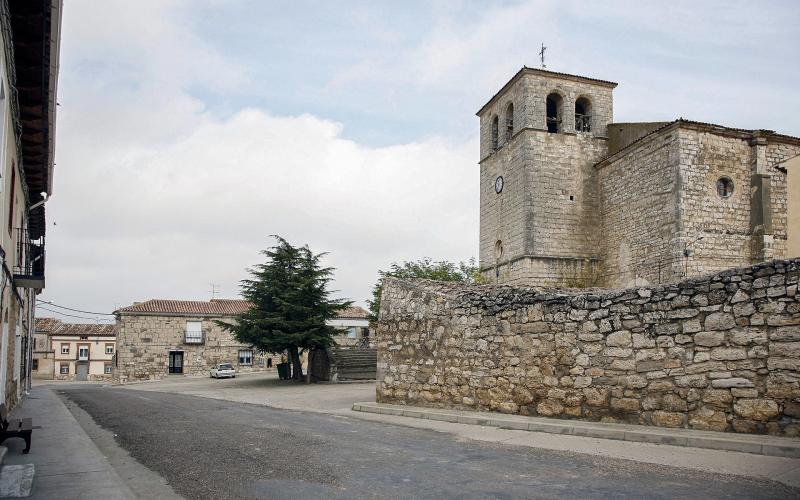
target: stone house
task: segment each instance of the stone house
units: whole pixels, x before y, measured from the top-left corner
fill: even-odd
[[[341,329],[342,333],[336,337],[336,343],[340,346],[369,346],[372,342],[370,335],[369,322],[367,318],[368,312],[360,306],[352,306],[340,312],[336,319],[329,321],[329,325]]]
[[[34,356],[32,360],[32,369],[33,377],[60,380],[93,381],[112,379],[114,358],[116,351],[116,325],[100,324],[71,324],[52,318],[36,318],[36,329],[34,340]]]
[[[550,286],[600,286],[615,287],[676,282],[685,277],[790,256],[789,247],[800,238],[798,220],[800,193],[787,189],[787,175],[800,176],[799,168],[792,166],[800,152],[800,139],[765,130],[745,130],[680,119],[671,122],[618,123],[613,120],[613,82],[524,67],[478,111],[480,130],[480,266],[490,282]]]
[[[45,217],[44,204],[52,192],[56,105],[62,1],[58,0],[32,2],[0,0],[0,156],[0,277],[0,401],[11,410],[30,387],[34,311],[36,296],[45,285]]]
[[[114,379],[122,383],[137,380],[158,379],[168,375],[208,375],[210,369],[217,363],[232,363],[238,372],[248,373],[273,369],[280,360],[280,356],[254,352],[250,346],[236,342],[231,333],[222,329],[215,321],[231,321],[250,307],[250,303],[244,300],[228,299],[213,299],[209,301],[150,300],[119,309],[116,313],[119,332],[117,354]],[[345,343],[368,337],[366,311],[360,308],[349,308],[334,322],[344,330],[339,340]]]

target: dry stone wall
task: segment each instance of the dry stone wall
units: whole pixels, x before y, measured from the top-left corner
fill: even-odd
[[[613,290],[558,291],[504,286],[447,284],[422,280],[410,281],[386,279],[378,329],[378,402],[497,411],[511,413],[671,427],[795,436],[800,435],[800,297],[797,292],[800,259],[773,261],[746,268],[733,269],[674,284],[635,289]]]

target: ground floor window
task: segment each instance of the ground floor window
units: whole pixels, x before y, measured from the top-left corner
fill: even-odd
[[[32,359],[32,370],[34,371],[38,371],[38,359]]]
[[[112,374],[112,370],[113,370],[112,366],[110,363],[106,363],[105,365],[104,363],[104,373],[107,374]]]
[[[69,368],[69,364],[63,363],[61,364],[60,365],[60,374],[68,374],[70,373]]]
[[[347,338],[353,339],[357,338],[357,328],[355,327],[349,327],[347,330]]]
[[[238,357],[238,361],[240,365],[252,365],[252,350],[239,350]]]

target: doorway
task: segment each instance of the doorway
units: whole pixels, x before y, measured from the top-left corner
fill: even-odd
[[[76,363],[76,381],[85,381],[88,379],[88,375],[89,367],[88,363]]]
[[[183,351],[169,351],[169,374],[183,374]]]

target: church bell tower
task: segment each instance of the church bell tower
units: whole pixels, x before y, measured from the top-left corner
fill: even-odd
[[[535,286],[590,286],[598,283],[600,243],[598,231],[600,221],[598,188],[594,165],[607,155],[607,126],[613,119],[612,92],[617,83],[579,76],[524,67],[476,113],[480,120],[480,265],[484,276],[491,283],[511,283]]]

